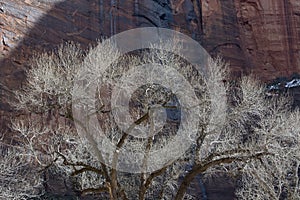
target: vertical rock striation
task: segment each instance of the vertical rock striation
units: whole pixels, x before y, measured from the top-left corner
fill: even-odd
[[[260,76],[264,80],[270,80],[282,76],[288,76],[294,73],[299,73],[300,69],[300,6],[300,2],[296,0],[245,0],[241,1],[236,1],[237,13],[240,33],[243,49],[249,60],[249,69]]]
[[[187,34],[201,43],[211,55],[222,55],[230,64],[234,75],[253,72],[266,82],[280,76],[287,76],[300,71],[300,2],[296,0],[129,0],[70,0],[66,1],[58,0],[26,0],[22,1],[14,0],[0,1],[0,51],[1,67],[0,76],[3,83],[17,87],[27,61],[32,55],[33,50],[40,51],[48,50],[65,41],[76,41],[83,45],[94,44],[96,40],[104,36],[109,36],[131,28],[150,26],[170,28]]]

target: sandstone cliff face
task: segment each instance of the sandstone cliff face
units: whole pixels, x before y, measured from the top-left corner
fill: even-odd
[[[41,51],[50,49],[64,41],[72,40],[80,43],[84,46],[95,43],[96,39],[105,36],[109,36],[131,28],[147,26],[155,26],[175,29],[187,34],[200,42],[211,55],[221,54],[231,65],[231,69],[235,75],[243,73],[253,72],[265,81],[271,80],[279,76],[288,76],[300,70],[300,2],[296,0],[134,0],[130,1],[124,0],[26,0],[22,1],[16,0],[1,0],[0,5],[0,50],[1,68],[0,75],[2,84],[18,87],[23,74],[25,63],[31,57],[34,50]]]
[[[72,40],[80,43],[85,46],[92,43],[97,39],[103,36],[109,36],[131,28],[147,26],[154,26],[170,28],[184,32],[200,42],[211,55],[221,54],[231,65],[231,69],[234,74],[253,72],[267,82],[279,76],[288,76],[300,70],[300,2],[296,0],[161,0],[133,0],[129,1],[111,0],[74,0],[70,1],[54,0],[27,0],[23,1],[13,0],[3,0],[0,4],[0,54],[1,64],[0,72],[1,82],[17,87],[19,80],[23,75],[24,64],[32,55],[33,50],[41,51],[46,49],[50,49],[64,41]]]
[[[236,1],[235,6],[239,8],[237,14],[239,25],[240,35],[243,47],[243,51],[245,51],[248,56],[249,62],[255,74],[257,74],[266,80],[274,79],[276,77],[283,76],[287,76],[300,71],[300,1],[296,0],[249,0],[245,1]]]

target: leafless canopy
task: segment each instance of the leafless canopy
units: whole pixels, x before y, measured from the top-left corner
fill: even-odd
[[[95,66],[91,67],[90,73],[103,75],[95,80],[87,79],[86,84],[97,84],[98,89],[95,96],[96,114],[101,128],[108,140],[117,147],[131,149],[132,152],[144,152],[145,156],[168,145],[176,135],[181,122],[180,111],[189,105],[182,105],[174,91],[157,84],[147,84],[135,90],[129,102],[129,113],[134,120],[134,126],[144,126],[148,132],[154,131],[153,122],[157,123],[157,134],[146,137],[135,137],[121,128],[117,126],[118,121],[114,121],[114,108],[111,102],[112,85],[135,66],[158,63],[162,66],[171,67],[179,73],[190,83],[197,98],[198,120],[195,130],[186,133],[186,137],[192,137],[193,141],[190,147],[183,155],[156,171],[132,174],[119,171],[113,166],[108,166],[99,161],[105,157],[97,147],[97,138],[81,137],[74,126],[75,119],[72,115],[72,96],[76,91],[72,90],[76,74],[82,65],[84,54],[77,45],[71,44],[63,45],[55,52],[35,56],[27,73],[27,84],[20,90],[15,92],[17,102],[10,103],[24,114],[12,119],[12,128],[16,135],[17,143],[4,152],[0,161],[0,198],[13,199],[41,196],[43,192],[41,174],[49,168],[72,177],[74,187],[81,195],[98,194],[104,199],[184,199],[198,199],[197,194],[186,194],[187,188],[197,175],[202,174],[205,179],[220,173],[227,173],[239,179],[235,195],[239,199],[299,199],[299,147],[300,115],[299,111],[290,109],[290,99],[285,97],[266,98],[264,86],[252,77],[243,77],[237,84],[231,85],[227,75],[227,65],[219,58],[209,61],[207,78],[177,54],[157,49],[143,53],[137,52],[130,55],[120,55],[117,49],[110,43],[99,43],[101,48],[91,49],[85,61]],[[225,112],[211,118],[211,114],[218,109],[225,109]],[[227,98],[226,107],[221,107],[224,94]],[[164,116],[165,122],[160,124],[157,116]],[[164,43],[163,45],[174,45],[174,53],[180,45]],[[118,158],[118,149],[115,150],[113,159]],[[101,68],[108,63],[110,67],[105,71]],[[222,89],[215,86],[222,83]],[[34,174],[27,170],[36,170]],[[117,62],[110,63],[117,58]],[[155,159],[160,159],[159,154]]]

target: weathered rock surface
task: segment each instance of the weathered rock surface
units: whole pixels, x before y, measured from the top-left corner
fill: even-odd
[[[154,26],[170,28],[184,32],[200,42],[211,55],[221,54],[230,63],[233,74],[253,72],[266,82],[280,76],[287,76],[300,71],[300,2],[296,0],[173,0],[134,0],[130,1],[120,0],[70,0],[66,1],[58,0],[1,0],[0,5],[0,49],[1,69],[0,73],[1,81],[11,86],[17,87],[20,79],[23,75],[24,63],[31,57],[34,50],[41,51],[52,48],[64,41],[72,40],[80,43],[85,46],[94,42],[102,36],[109,36],[131,28],[147,26]]]
[[[300,1],[296,0],[244,0],[242,1],[235,1],[235,5],[238,9],[237,14],[238,21],[243,50],[247,56],[248,62],[252,71],[264,80],[274,79],[276,77],[288,76],[294,73],[299,73],[300,69]]]
[[[171,28],[181,27],[185,32],[194,34],[194,37],[200,37],[200,29],[196,23],[197,19],[192,2],[181,2],[185,5],[177,4],[175,5],[162,1],[134,0],[136,1],[81,0],[55,1],[51,0],[45,1],[28,1],[9,0],[1,2],[0,25],[1,56],[2,60],[0,64],[1,69],[0,76],[5,85],[9,85],[14,87],[18,87],[23,73],[26,62],[32,55],[33,51],[42,51],[51,49],[64,41],[73,41],[80,43],[84,46],[95,43],[96,40],[104,36],[109,36],[135,27],[152,26]],[[175,14],[173,13],[175,8],[180,10]]]

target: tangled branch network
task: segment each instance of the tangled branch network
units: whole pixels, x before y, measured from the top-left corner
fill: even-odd
[[[208,121],[207,127],[210,131],[222,126],[226,109],[226,100],[225,89],[220,80],[215,80],[211,76],[218,77],[212,73],[208,66],[211,58],[198,42],[183,34],[169,29],[151,27],[134,29],[120,33],[103,41],[86,56],[82,67],[75,78],[72,99],[74,120],[79,135],[88,141],[92,147],[93,152],[102,163],[118,171],[134,173],[154,172],[169,165],[182,156],[199,137],[199,122]],[[210,141],[214,141],[217,135],[207,136],[205,141],[209,147]],[[204,157],[208,155],[210,149],[206,148],[199,153]],[[100,118],[98,113],[108,111],[106,116]]]

